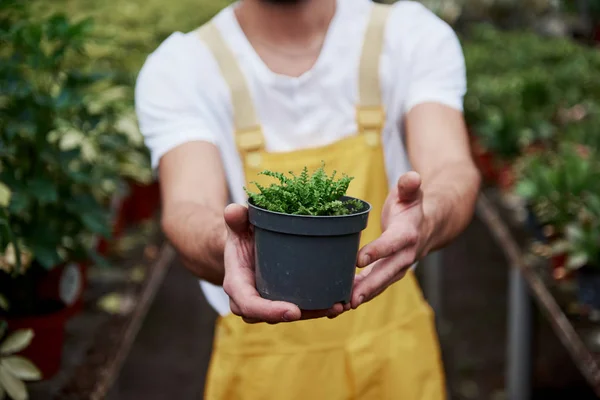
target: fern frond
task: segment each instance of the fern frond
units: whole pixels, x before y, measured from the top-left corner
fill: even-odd
[[[345,194],[353,178],[344,174],[336,181],[337,171],[335,171],[329,177],[325,171],[325,163],[310,175],[306,166],[298,176],[290,171],[287,177],[283,173],[266,170],[258,174],[274,178],[280,183],[273,183],[267,187],[261,185],[255,182],[251,182],[258,188],[258,193],[250,192],[245,186],[244,189],[252,203],[259,207],[272,211],[295,215],[317,215],[321,216],[344,215],[360,212],[363,207],[363,203],[357,200],[340,201]]]

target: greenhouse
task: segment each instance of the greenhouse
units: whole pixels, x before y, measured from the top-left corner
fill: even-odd
[[[245,400],[348,399],[469,400],[600,399],[600,0],[176,0],[172,1],[4,0],[0,1],[0,365],[0,400],[169,399]]]

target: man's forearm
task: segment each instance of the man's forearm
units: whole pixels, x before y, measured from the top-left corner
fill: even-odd
[[[458,163],[448,166],[427,176],[423,176],[423,208],[425,219],[427,241],[423,250],[423,255],[445,246],[465,229],[472,219],[476,201],[480,186],[480,176],[478,171],[471,163]]]
[[[162,226],[167,237],[180,255],[185,266],[198,277],[217,285],[222,285],[224,275],[223,254],[227,231],[223,217],[223,214],[200,204],[190,203],[178,204],[172,211],[163,215]]]

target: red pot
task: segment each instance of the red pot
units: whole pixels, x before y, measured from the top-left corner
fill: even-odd
[[[55,375],[59,370],[61,365],[65,333],[65,326],[66,322],[73,312],[73,308],[65,308],[51,314],[14,319],[8,318],[8,333],[21,329],[32,329],[35,334],[29,346],[17,354],[29,359],[32,362],[40,369],[43,379],[48,379]]]
[[[497,183],[500,189],[506,192],[511,190],[514,185],[516,178],[513,170],[511,165],[505,164],[500,169],[498,174]]]
[[[111,238],[107,238],[103,237],[99,238],[96,248],[96,251],[100,254],[106,256],[109,252],[111,247],[114,243],[123,233],[126,227],[127,223],[127,215],[125,207],[125,199],[116,199],[113,206],[113,213],[112,236]]]
[[[497,182],[499,174],[495,163],[495,159],[492,153],[483,148],[476,137],[471,137],[471,145],[474,161],[481,173],[484,179],[489,182]]]
[[[158,182],[156,181],[148,185],[144,185],[133,182],[129,182],[130,194],[124,201],[123,208],[125,215],[125,220],[127,224],[136,224],[152,218],[159,208],[161,200],[160,195],[160,187]]]

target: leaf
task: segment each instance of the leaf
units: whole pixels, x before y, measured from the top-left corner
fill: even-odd
[[[2,365],[0,365],[0,386],[2,386],[10,397],[14,400],[28,400],[28,393],[25,384],[20,380],[14,376]]]
[[[47,243],[49,244],[41,243],[35,243],[30,245],[32,253],[34,254],[34,258],[46,269],[50,269],[55,267],[63,261],[61,257],[56,248],[55,244]]]
[[[569,255],[569,256],[566,263],[566,267],[570,269],[578,269],[588,264],[589,258],[588,260],[588,255],[584,253],[574,253],[576,254]]]
[[[535,184],[531,181],[522,181],[517,184],[517,185],[515,189],[516,194],[521,197],[525,199],[529,199],[534,198],[537,192],[537,188]]]
[[[579,241],[583,238],[584,234],[584,233],[580,227],[574,224],[571,224],[565,227],[565,235],[567,239],[571,242],[575,242]]]
[[[29,329],[21,329],[14,332],[7,337],[0,346],[0,354],[6,355],[16,353],[28,347],[31,342],[34,336],[33,330]]]
[[[57,202],[58,198],[58,193],[54,183],[50,180],[47,180],[39,178],[34,178],[28,182],[28,188],[31,193],[35,196],[40,203],[53,203]]]
[[[110,314],[117,315],[125,315],[130,313],[133,309],[135,305],[134,299],[130,296],[119,293],[114,292],[107,294],[98,300],[98,307],[104,311]]]
[[[110,237],[112,233],[109,227],[107,218],[103,215],[96,213],[88,213],[83,215],[82,215],[81,219],[85,227],[94,233],[100,234],[106,237]]]
[[[0,207],[6,207],[10,204],[11,198],[11,191],[9,187],[5,184],[1,182],[0,183]]]
[[[30,198],[24,193],[16,191],[12,195],[11,202],[9,206],[9,211],[12,213],[18,214],[22,212],[28,208],[31,203]]]
[[[40,370],[29,360],[21,356],[11,356],[2,359],[0,365],[4,366],[12,375],[20,379],[25,380],[39,380],[42,378],[42,374]]]
[[[565,240],[556,240],[556,241],[552,243],[551,247],[553,256],[554,255],[558,255],[563,254],[568,251],[571,247],[571,243],[569,241]]]
[[[9,309],[9,303],[5,296],[2,294],[0,294],[0,308],[1,308],[6,311]],[[0,336],[1,338],[1,334]]]

